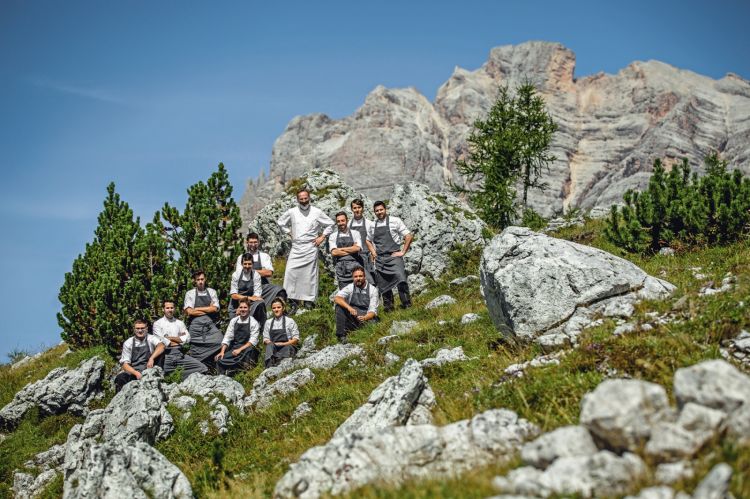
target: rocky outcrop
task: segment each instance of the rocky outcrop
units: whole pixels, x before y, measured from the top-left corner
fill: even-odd
[[[437,479],[453,477],[477,467],[508,460],[527,439],[539,432],[535,426],[508,410],[490,410],[475,416],[470,420],[464,420],[441,427],[427,425],[388,427],[371,434],[347,433],[323,446],[314,447],[305,452],[275,486],[275,497],[315,498],[327,494],[336,495],[350,491],[369,483],[382,482],[397,484],[416,479]]]
[[[15,395],[12,401],[0,410],[0,427],[11,429],[15,428],[28,410],[38,406],[40,415],[51,415],[69,412],[80,415],[85,415],[88,411],[87,407],[90,401],[100,398],[103,394],[102,385],[104,374],[104,361],[97,357],[83,361],[76,369],[58,368],[50,371],[45,378],[30,384],[25,387]]]
[[[550,151],[556,158],[543,178],[550,186],[545,192],[531,191],[530,204],[546,216],[574,207],[604,207],[619,201],[627,188],[643,188],[647,184],[654,159],[663,157],[669,166],[684,156],[697,166],[708,152],[718,150],[734,165],[750,172],[750,82],[731,73],[718,81],[656,61],[634,62],[613,75],[601,73],[584,77],[575,77],[575,53],[558,43],[536,41],[493,48],[486,63],[474,72],[457,67],[430,102],[414,88],[388,89],[378,85],[365,99],[364,104],[351,115],[336,121],[323,114],[295,117],[274,144],[269,175],[249,183],[240,204],[244,221],[249,222],[253,214],[280,193],[289,181],[311,169],[328,168],[338,172],[345,181],[371,198],[388,198],[394,185],[417,181],[439,191],[450,181],[461,181],[456,172],[456,161],[466,153],[466,138],[475,119],[483,117],[494,102],[499,85],[515,87],[528,79],[537,87],[558,127]]]
[[[296,391],[303,386],[315,379],[315,375],[308,367],[294,372],[285,377],[280,379],[275,382],[254,390],[243,400],[242,404],[245,410],[250,411],[264,409],[271,405],[276,398],[287,395]]]
[[[509,227],[493,239],[483,252],[480,267],[481,287],[490,316],[497,328],[507,335],[523,341],[535,341],[549,350],[576,343],[580,332],[591,324],[595,315],[620,316],[625,310],[632,314],[632,304],[642,299],[659,299],[669,296],[675,288],[668,282],[652,277],[630,262],[598,249],[559,239],[518,227]]]

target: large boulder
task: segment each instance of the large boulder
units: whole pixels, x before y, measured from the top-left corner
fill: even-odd
[[[305,452],[276,485],[274,495],[281,498],[316,498],[326,494],[336,495],[348,492],[369,483],[382,482],[397,485],[409,480],[450,478],[479,467],[510,460],[524,442],[538,433],[538,428],[509,410],[489,410],[472,418],[441,427],[428,425],[388,427],[370,434],[347,433],[323,446],[314,447]]]
[[[84,361],[76,369],[58,368],[53,370],[44,378],[28,385],[16,394],[11,402],[0,410],[0,427],[11,429],[15,428],[28,410],[38,406],[40,415],[53,415],[68,411],[80,415],[85,415],[88,411],[87,407],[90,401],[100,398],[103,394],[102,385],[105,363],[97,356]]]
[[[568,343],[576,343],[579,332],[593,321],[592,316],[598,313],[607,315],[609,310],[622,310],[622,305],[644,299],[659,299],[669,296],[675,288],[671,283],[650,276],[634,264],[602,250],[555,238],[520,227],[508,227],[485,247],[480,264],[481,287],[489,313],[496,327],[504,333],[523,341],[535,340],[544,345],[563,346]]]

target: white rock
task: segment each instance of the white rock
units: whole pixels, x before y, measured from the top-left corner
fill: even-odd
[[[693,499],[729,499],[733,497],[729,491],[730,483],[733,472],[731,467],[725,463],[721,463],[714,466],[708,474],[702,480],[693,492]]]
[[[657,423],[668,419],[670,411],[666,392],[662,386],[644,381],[620,379],[612,379],[601,382],[594,391],[585,395],[581,403],[580,424],[585,427],[608,448],[614,450],[638,450],[643,446],[651,435],[652,427]]]
[[[173,386],[170,396],[170,403],[173,399],[183,395],[187,395],[198,396],[209,402],[218,396],[222,396],[226,401],[240,408],[242,399],[245,395],[245,391],[242,385],[237,381],[227,376],[221,375],[208,375],[197,373],[191,375],[179,384]]]
[[[667,461],[675,461],[693,456],[708,442],[717,436],[720,426],[727,415],[723,412],[692,403],[688,403],[683,408],[678,419],[675,423],[669,422],[660,422],[654,426],[651,437],[645,448],[645,453],[652,458],[660,462]]]
[[[722,360],[710,360],[685,368],[678,369],[674,376],[674,394],[679,406],[683,406],[689,402],[695,403],[720,410],[730,414],[750,399],[750,377],[742,373],[730,364]]]
[[[380,345],[386,345],[400,336],[396,335],[388,335],[382,337],[377,340],[377,344]]]
[[[195,398],[185,395],[177,396],[170,399],[170,403],[182,411],[191,411],[197,402]]]
[[[283,378],[260,389],[255,389],[244,399],[242,404],[246,411],[259,410],[264,409],[271,405],[277,398],[287,395],[296,391],[303,386],[315,379],[315,374],[308,368],[294,372]]]
[[[413,296],[417,296],[423,293],[427,290],[428,286],[428,280],[424,275],[420,274],[409,274],[407,278],[410,294]]]
[[[690,499],[690,496],[682,492],[678,492],[667,486],[656,486],[654,487],[649,487],[641,490],[637,496],[626,496],[626,499]]]
[[[449,295],[441,295],[430,301],[426,306],[425,304],[425,309],[429,310],[443,306],[455,304],[456,302],[455,298],[454,298]]]
[[[407,334],[413,330],[418,324],[418,322],[413,320],[408,320],[404,321],[394,321],[390,327],[389,334],[395,336]]]
[[[464,325],[472,323],[479,320],[480,318],[479,314],[473,313],[467,313],[462,316],[461,320],[461,324],[465,324]]]
[[[306,415],[312,411],[312,406],[307,402],[301,402],[295,409],[292,415],[292,420],[297,420]]]
[[[58,473],[55,469],[48,469],[43,471],[36,478],[30,474],[19,472],[15,472],[13,476],[13,485],[11,489],[14,493],[15,499],[29,499],[37,497],[43,492],[47,485],[55,479]]]
[[[390,352],[386,352],[385,357],[385,362],[387,366],[389,366],[399,361],[400,357],[397,355]]]
[[[663,484],[670,485],[680,481],[689,479],[693,477],[694,471],[690,462],[684,461],[679,461],[674,463],[664,463],[657,466],[654,475],[657,482]]]
[[[587,429],[581,426],[565,426],[542,435],[533,441],[525,444],[521,450],[521,457],[526,464],[543,469],[560,457],[589,456],[596,454],[598,450],[592,438]]]
[[[451,280],[449,284],[455,286],[464,286],[472,284],[479,281],[479,277],[475,275],[469,275],[462,277]]]
[[[449,363],[471,360],[464,354],[462,346],[459,346],[452,349],[446,348],[441,349],[436,352],[435,357],[427,358],[421,361],[420,363],[422,367],[439,367]]]
[[[349,358],[357,357],[361,358],[366,354],[361,346],[353,344],[335,344],[310,354],[303,358],[285,359],[277,366],[265,369],[255,380],[253,384],[253,390],[259,390],[266,386],[270,381],[279,377],[293,370],[306,368],[327,370],[336,366],[342,361]]]

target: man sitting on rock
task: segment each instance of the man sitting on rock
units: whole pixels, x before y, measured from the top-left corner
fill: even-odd
[[[270,281],[274,271],[271,258],[269,254],[259,250],[260,244],[260,239],[257,233],[251,232],[246,237],[246,253],[253,254],[253,270],[257,272],[261,277],[262,287],[262,296],[267,308],[270,308],[272,302],[276,297],[280,297],[286,300],[287,294],[282,287],[272,283]],[[235,267],[235,271],[242,271],[242,259],[244,254],[238,256]]]
[[[401,303],[401,308],[407,308],[411,306],[411,301],[403,258],[409,249],[413,236],[400,218],[388,215],[384,201],[376,201],[373,207],[376,219],[370,230],[370,237],[373,242],[376,254],[372,255],[375,264],[376,280],[380,292],[383,296],[384,311],[392,311],[394,307],[393,288],[397,287]],[[403,240],[403,248],[400,246]]]
[[[355,268],[352,272],[353,282],[346,286],[337,293],[334,300],[335,304],[336,335],[341,343],[347,343],[348,333],[359,328],[369,321],[376,319],[377,315],[378,297],[377,289],[367,282],[364,269],[360,266]]]
[[[165,375],[168,375],[180,368],[182,369],[181,374],[182,380],[186,379],[189,375],[196,373],[206,373],[207,367],[200,361],[184,354],[182,348],[188,345],[190,341],[190,335],[183,321],[174,317],[175,307],[174,301],[166,299],[163,303],[163,309],[164,315],[154,323],[152,328],[154,335],[168,340],[165,356],[164,365]]]
[[[165,346],[169,345],[169,340],[156,335],[148,335],[148,326],[145,320],[137,319],[134,323],[134,335],[124,342],[120,361],[123,371],[115,377],[115,389],[116,393],[120,391],[124,385],[134,380],[141,380],[142,372],[157,365],[163,366]]]

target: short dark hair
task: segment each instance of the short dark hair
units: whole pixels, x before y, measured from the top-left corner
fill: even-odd
[[[352,269],[351,274],[353,275],[355,272],[360,271],[364,273],[365,273],[365,269],[361,266],[357,265],[359,266],[356,266]]]
[[[168,303],[172,303],[173,305],[177,305],[176,304],[175,300],[171,298],[167,298],[167,299],[162,300],[162,307],[166,305]]]
[[[248,297],[244,296],[238,300],[238,307],[242,304],[250,305],[250,301]]]
[[[380,200],[376,201],[375,201],[373,205],[373,209],[374,209],[379,206],[384,206],[382,207],[386,208],[386,206],[384,202]]]
[[[249,232],[246,237],[246,241],[252,239],[257,239],[259,242],[260,240],[259,236],[258,234],[254,232]]]
[[[241,259],[242,262],[249,261],[254,261],[253,254],[249,252],[244,252]]]
[[[362,199],[358,198],[355,198],[350,204],[350,206],[352,206],[356,205],[362,207],[364,207],[364,203]]]
[[[338,218],[338,216],[342,216],[343,215],[348,221],[348,216],[344,211],[340,211],[336,213],[334,219]]]
[[[201,275],[205,275],[205,271],[202,269],[197,269],[192,272],[192,278],[195,279]]]
[[[275,303],[279,303],[281,304],[283,309],[286,310],[286,303],[284,299],[278,296],[272,300],[271,305],[272,305]]]
[[[306,192],[309,196],[310,192],[307,187],[302,187],[298,189],[296,193],[296,195],[297,197],[300,193],[305,192]]]
[[[142,324],[147,326],[148,328],[148,323],[145,319],[141,318],[136,318],[133,323],[133,325]]]

